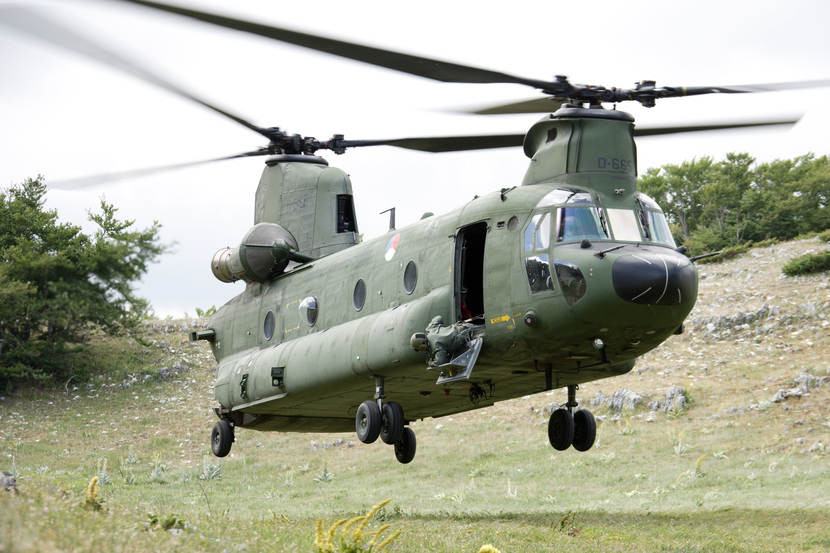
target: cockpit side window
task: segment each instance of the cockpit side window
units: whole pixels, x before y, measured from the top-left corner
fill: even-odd
[[[532,251],[535,249],[534,246],[536,231],[538,224],[543,214],[537,214],[532,217],[530,222],[526,228],[524,234],[524,252]]]
[[[677,247],[673,237],[669,226],[664,214],[657,203],[647,195],[640,193],[637,197],[638,211],[640,223],[643,228],[647,240],[675,248]]]
[[[667,221],[664,214],[661,212],[648,210],[648,215],[649,225],[652,230],[652,239],[653,241],[667,245],[673,248],[676,248],[676,243],[671,232]]]
[[[529,284],[532,293],[548,291],[553,289],[553,282],[550,270],[549,252],[552,214],[548,212],[533,215],[524,232],[524,245],[526,270]]]
[[[524,251],[545,250],[549,247],[550,239],[551,213],[541,213],[533,216],[525,231],[524,238]]]

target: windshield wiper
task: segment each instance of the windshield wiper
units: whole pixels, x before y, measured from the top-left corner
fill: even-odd
[[[621,244],[623,245],[619,245],[602,250],[594,254],[596,256],[600,258],[604,258],[604,256],[608,253],[615,251],[624,247],[625,247],[625,244]]]

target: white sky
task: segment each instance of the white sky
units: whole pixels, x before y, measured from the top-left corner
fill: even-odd
[[[542,79],[565,73],[573,82],[628,87],[645,77],[667,86],[722,85],[830,78],[830,3],[819,1],[686,2],[592,2],[579,9],[574,2],[347,2],[301,2],[190,0],[188,6],[372,45]],[[210,100],[262,126],[274,126],[324,139],[337,132],[354,139],[525,131],[539,115],[484,117],[448,113],[448,109],[532,98],[535,91],[516,85],[451,85],[410,76],[111,1],[33,1],[16,3],[39,7],[55,19]],[[262,137],[207,110],[113,70],[0,26],[0,187],[42,172],[49,180],[227,155],[264,146]],[[50,190],[49,203],[66,220],[81,224],[102,195],[141,226],[160,220],[164,242],[176,242],[175,251],[153,266],[139,288],[159,315],[176,315],[223,303],[242,288],[215,281],[208,264],[217,248],[237,244],[253,220],[253,198],[264,158],[251,158],[105,185],[80,191]],[[385,232],[388,218],[378,212],[396,205],[399,227],[417,220],[424,211],[444,212],[479,194],[520,183],[528,162],[520,148],[467,153],[429,154],[379,147],[352,150],[343,156],[321,154],[352,176],[359,227],[367,239]],[[807,91],[670,99],[649,110],[630,104],[620,107],[632,113],[643,126],[806,114],[792,130],[735,131],[638,140],[639,170],[707,155],[719,158],[729,151],[747,151],[764,161],[811,152],[829,154],[827,107],[830,88]]]

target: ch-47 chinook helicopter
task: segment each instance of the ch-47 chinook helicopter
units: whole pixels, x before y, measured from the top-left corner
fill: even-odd
[[[549,416],[548,437],[553,448],[589,450],[595,440],[596,422],[588,409],[579,409],[574,395],[579,384],[629,372],[638,358],[681,330],[698,294],[695,261],[677,247],[659,205],[636,189],[637,164],[634,137],[751,126],[792,124],[794,120],[635,129],[631,115],[602,106],[632,100],[651,108],[657,99],[715,93],[747,93],[829,85],[830,80],[721,87],[659,87],[652,81],[640,81],[632,90],[572,84],[564,77],[542,81],[365,46],[156,2],[124,1],[447,83],[519,83],[541,91],[543,98],[480,110],[475,113],[548,113],[523,134],[362,140],[346,140],[341,134],[323,141],[258,126],[191,93],[59,26],[33,11],[17,7],[0,9],[0,21],[101,61],[196,102],[266,137],[266,147],[221,159],[268,155],[256,195],[254,224],[236,247],[219,250],[210,262],[214,275],[223,282],[245,281],[246,289],[218,310],[205,330],[192,333],[192,340],[208,340],[218,363],[215,391],[217,421],[210,440],[217,457],[229,454],[236,429],[315,432],[355,431],[363,443],[381,440],[393,446],[397,460],[405,464],[413,460],[417,443],[408,422],[492,405],[495,401],[566,387],[567,403]],[[360,243],[350,178],[314,153],[377,145],[441,152],[521,146],[531,161],[522,182],[477,198],[447,214],[424,216],[421,221]]]

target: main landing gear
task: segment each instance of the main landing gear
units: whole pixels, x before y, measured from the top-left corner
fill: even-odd
[[[364,443],[374,443],[379,436],[383,442],[394,446],[396,459],[401,463],[406,464],[413,460],[416,450],[416,439],[413,431],[407,426],[402,407],[396,402],[382,402],[385,397],[383,376],[376,376],[376,388],[375,399],[365,401],[358,407],[355,419],[356,434],[359,440]]]
[[[233,425],[228,419],[220,419],[213,427],[211,438],[211,445],[214,455],[218,457],[224,457],[228,455],[235,439]]]
[[[568,401],[565,408],[559,408],[551,413],[548,426],[548,435],[551,445],[561,452],[572,446],[579,451],[587,451],[593,446],[596,436],[596,422],[594,416],[586,408],[573,412],[577,404],[575,397],[577,385],[569,385],[568,390]]]

